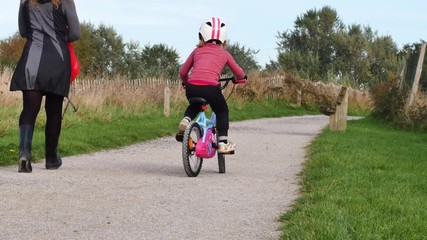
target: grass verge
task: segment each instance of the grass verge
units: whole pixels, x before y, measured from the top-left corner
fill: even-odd
[[[306,163],[301,177],[302,191],[300,197],[295,203],[291,211],[283,215],[281,219],[284,223],[282,239],[427,239],[427,230],[426,226],[427,218],[427,135],[425,131],[416,132],[397,130],[385,124],[371,118],[349,122],[346,133],[325,130],[309,147],[309,159]]]

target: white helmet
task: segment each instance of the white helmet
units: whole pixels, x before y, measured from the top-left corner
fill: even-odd
[[[218,18],[212,17],[212,18],[205,21],[201,26],[199,30],[199,34],[202,36],[204,41],[207,42],[213,40],[217,40],[223,43],[225,42],[227,37],[227,33],[225,23],[224,23]]]

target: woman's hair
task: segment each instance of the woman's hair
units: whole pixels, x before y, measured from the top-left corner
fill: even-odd
[[[53,3],[57,8],[58,6],[61,2],[61,0],[51,0],[52,4]],[[38,3],[38,0],[28,0],[26,1],[30,4],[34,4]]]

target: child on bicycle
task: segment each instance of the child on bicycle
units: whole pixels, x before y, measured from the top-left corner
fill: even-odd
[[[179,73],[182,80],[182,84],[186,91],[187,100],[193,97],[201,97],[207,100],[216,115],[216,126],[218,133],[218,152],[225,154],[234,152],[236,145],[228,140],[229,118],[229,111],[227,103],[220,88],[220,84],[218,80],[225,65],[228,66],[237,79],[241,79],[245,78],[245,74],[243,70],[235,61],[229,52],[225,50],[226,44],[226,25],[218,18],[213,17],[202,23],[199,32],[199,43],[182,66]],[[196,117],[200,110],[200,106],[190,104],[186,110],[183,118],[178,127],[178,134],[183,134],[190,121]]]

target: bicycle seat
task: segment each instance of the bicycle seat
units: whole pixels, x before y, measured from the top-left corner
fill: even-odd
[[[201,97],[192,97],[194,98],[190,98],[189,101],[190,104],[200,104],[204,105],[208,104],[207,100]]]

